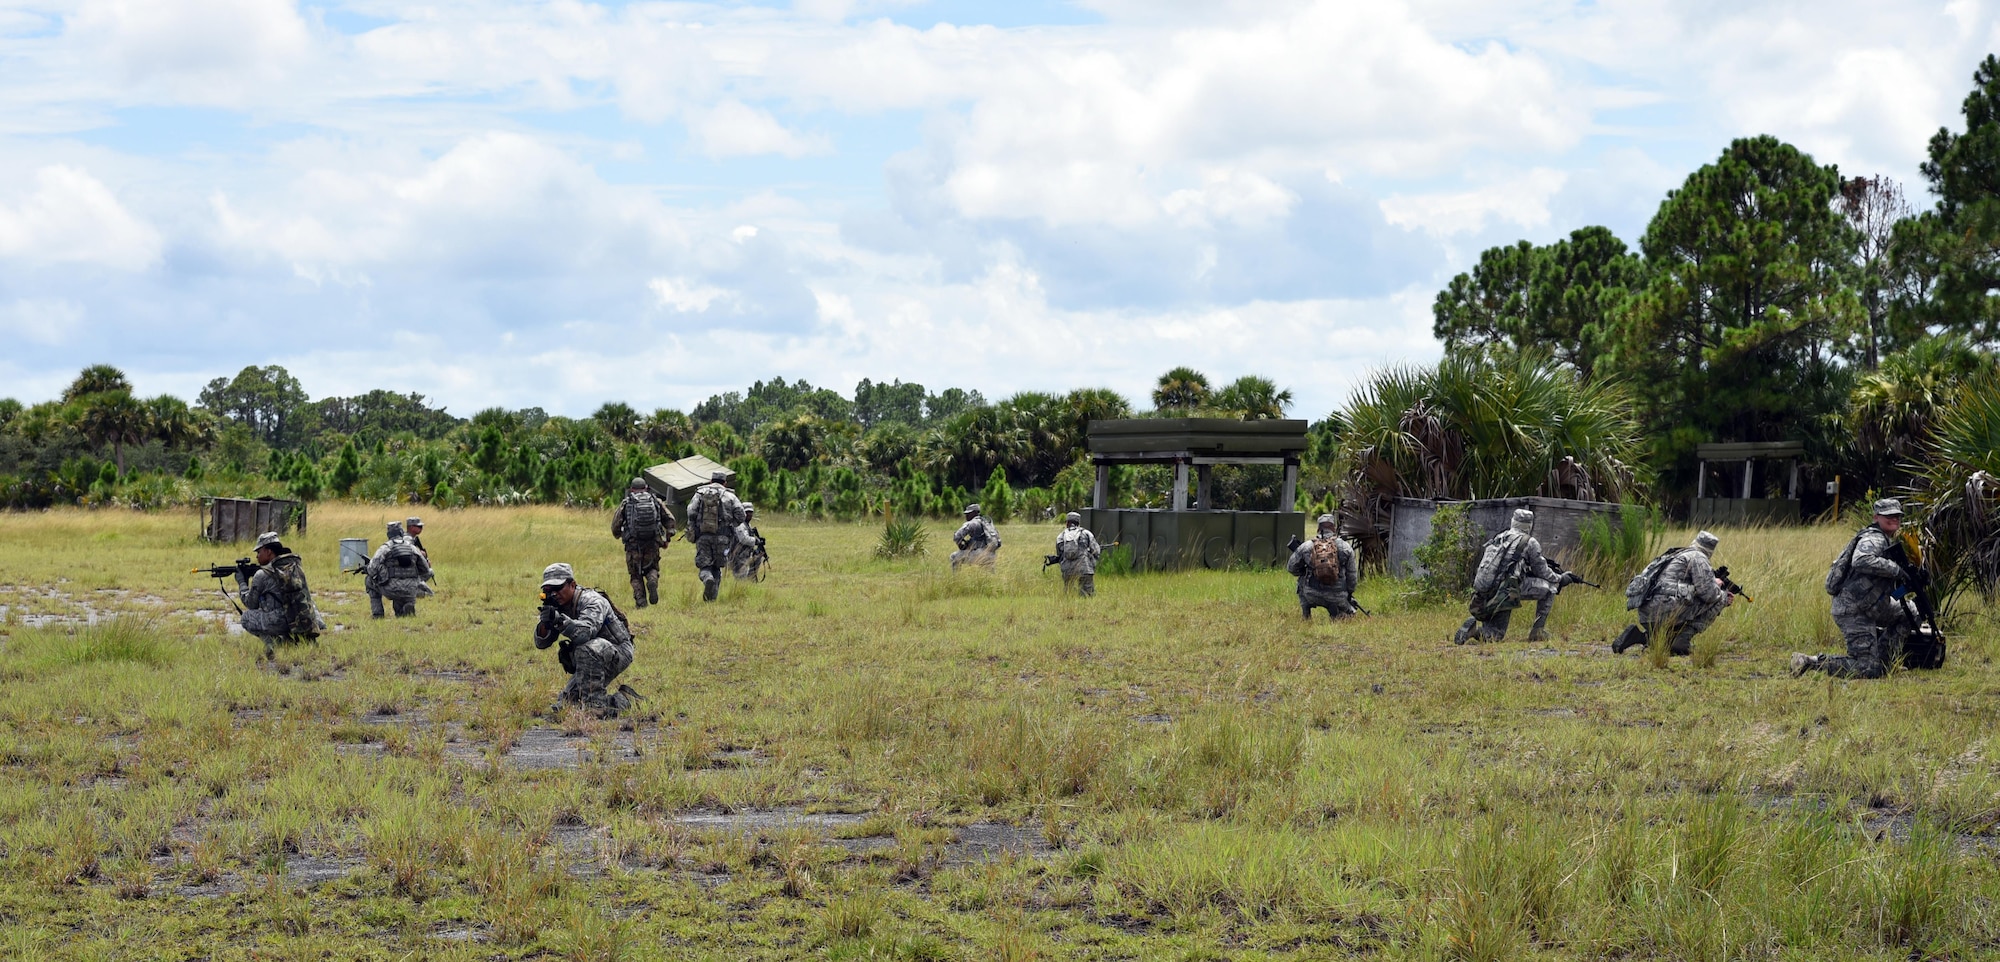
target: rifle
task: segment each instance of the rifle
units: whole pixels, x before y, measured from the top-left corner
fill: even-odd
[[[1045,555],[1044,561],[1040,569],[1045,572],[1048,567],[1054,565],[1059,565],[1062,559],[1060,555],[1054,554]]]
[[[538,631],[554,632],[554,627],[551,623],[551,616],[560,614],[559,606],[552,596],[556,593],[543,588],[537,588],[537,603],[539,607],[538,623],[537,627]],[[558,658],[559,665],[569,674],[574,674],[573,649],[574,645],[569,638],[560,634],[556,634]]]
[[[1714,573],[1724,591],[1732,595],[1742,597],[1745,601],[1754,602],[1754,598],[1749,595],[1742,587],[1734,582],[1730,576],[1730,570],[1727,565],[1714,569]]]
[[[1571,571],[1565,569],[1558,563],[1552,559],[1547,559],[1548,567],[1558,575],[1558,584],[1555,590],[1558,595],[1562,587],[1561,576],[1568,575],[1574,578],[1573,583],[1596,589],[1601,589],[1601,585],[1590,582],[1576,575]]]
[[[221,584],[220,580],[239,574],[247,580],[254,575],[259,566],[250,557],[238,558],[234,564],[192,568],[189,573],[204,573],[213,578],[218,579],[218,590],[238,613],[242,615],[242,609]]]
[[[1357,601],[1350,597],[1349,603],[1353,609],[1368,617],[1372,617],[1372,613],[1362,606]]]
[[[1922,565],[1920,549],[1915,564],[1910,561],[1908,552],[1916,548],[1908,538],[1891,538],[1892,547],[1886,554],[1903,568],[1906,588],[1902,593],[1914,603],[1915,611],[1899,596],[1896,601],[1897,608],[1909,625],[1911,637],[1905,641],[1905,660],[1910,667],[1935,669],[1942,666],[1944,659],[1944,636],[1936,622],[1935,611],[1928,590],[1931,575]],[[1919,662],[1916,642],[1920,640],[1926,627],[1930,630],[1929,639],[1935,643],[1924,646],[1926,659]]]

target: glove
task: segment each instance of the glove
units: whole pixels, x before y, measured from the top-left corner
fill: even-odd
[[[239,569],[234,572],[234,577],[236,582],[240,588],[247,588],[250,579]]]
[[[1296,552],[1303,543],[1301,536],[1294,534],[1286,546],[1287,552]]]
[[[1563,572],[1559,580],[1561,585],[1565,586],[1580,583],[1582,580],[1578,574],[1567,572]]]
[[[1928,571],[1922,568],[1913,566],[1906,566],[1904,570],[1905,582],[1913,589],[1922,590],[1928,586],[1931,580]]]

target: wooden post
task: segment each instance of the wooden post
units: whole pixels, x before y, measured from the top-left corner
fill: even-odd
[[[1788,499],[1797,500],[1799,496],[1798,488],[1799,482],[1799,459],[1791,459],[1790,464],[1788,487]]]
[[[1095,464],[1095,482],[1093,487],[1092,502],[1093,509],[1100,510],[1105,509],[1109,498],[1109,488],[1108,477],[1110,466],[1102,461]]]
[[[1748,499],[1752,497],[1752,484],[1755,461],[1747,459],[1743,462],[1744,470],[1741,498]]]
[[[1698,465],[1697,488],[1697,500],[1705,498],[1706,464],[1706,460],[1699,460]]]
[[[1283,471],[1283,480],[1280,498],[1279,511],[1289,513],[1296,510],[1297,483],[1299,466],[1295,461],[1286,460]]]
[[[1186,511],[1188,507],[1189,481],[1188,463],[1184,460],[1176,460],[1172,498],[1172,511]]]
[[[1211,502],[1212,465],[1203,464],[1196,466],[1195,506],[1199,510],[1207,511],[1213,509]]]

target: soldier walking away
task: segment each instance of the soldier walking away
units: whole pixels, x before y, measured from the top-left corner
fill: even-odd
[[[433,593],[426,583],[434,576],[425,554],[408,539],[401,524],[390,521],[386,527],[386,540],[376,551],[365,569],[364,582],[370,599],[371,617],[384,618],[383,598],[389,598],[397,618],[416,614],[415,599],[429,596]]]
[[[957,549],[950,556],[951,568],[955,571],[963,564],[976,564],[992,569],[997,561],[997,552],[1001,546],[1001,539],[996,527],[991,520],[983,516],[977,502],[966,506],[963,514],[965,521],[952,537]]]
[[[1699,532],[1689,546],[1669,550],[1651,561],[1626,587],[1627,610],[1637,611],[1638,625],[1622,632],[1612,645],[1614,655],[1649,643],[1651,638],[1666,637],[1671,655],[1690,656],[1694,637],[1709,628],[1734,598],[1711,566],[1713,554],[1720,541],[1717,536],[1705,530]]]
[[[621,683],[614,692],[609,685],[634,662],[633,638],[627,619],[600,590],[578,587],[569,563],[549,564],[542,573],[540,616],[532,634],[537,650],[558,646],[558,662],[571,677],[551,709],[553,715],[574,704],[608,718],[628,709],[637,693]]]
[[[1848,651],[1846,656],[1792,654],[1789,667],[1795,677],[1815,669],[1836,677],[1867,679],[1883,677],[1900,660],[1909,624],[1901,600],[1903,592],[1928,586],[1928,572],[1907,562],[1898,538],[1903,511],[1900,500],[1886,497],[1873,503],[1873,522],[1859,531],[1831,565],[1824,586],[1831,599],[1831,614],[1845,639]]]
[[[712,474],[711,482],[699,488],[690,500],[687,508],[688,538],[695,543],[695,565],[702,584],[704,601],[714,602],[719,595],[720,576],[735,538],[735,529],[745,521],[742,504],[726,486],[727,472],[717,471]]]
[[[755,505],[749,502],[742,502],[744,521],[736,527],[729,557],[729,566],[732,574],[736,579],[761,580],[763,566],[768,560],[767,544],[754,525]]]
[[[404,526],[407,539],[424,555],[427,562],[430,558],[427,548],[421,540],[421,534],[424,528],[423,520],[419,517],[413,516],[406,519]]]
[[[1080,512],[1068,512],[1065,517],[1065,527],[1056,537],[1055,550],[1066,593],[1075,588],[1084,597],[1094,597],[1094,572],[1102,553],[1102,547],[1092,531],[1083,525]]]
[[[1504,639],[1514,609],[1524,600],[1536,601],[1536,615],[1528,641],[1544,641],[1546,621],[1558,588],[1582,580],[1573,573],[1558,573],[1545,558],[1538,540],[1530,535],[1536,517],[1531,509],[1523,508],[1514,511],[1509,529],[1494,536],[1485,545],[1474,577],[1470,614],[1455,634],[1454,643],[1462,645],[1471,640],[1476,629],[1481,642],[1496,642]]]
[[[1325,608],[1331,620],[1347,617],[1358,611],[1352,598],[1359,581],[1357,557],[1352,545],[1337,535],[1337,520],[1331,513],[1318,516],[1316,536],[1313,540],[1299,544],[1296,535],[1292,540],[1296,545],[1287,562],[1286,570],[1297,578],[1297,595],[1303,618],[1310,622],[1313,608]]]
[[[674,535],[675,521],[666,504],[653,494],[643,478],[636,477],[631,480],[625,497],[616,510],[611,525],[611,534],[623,542],[628,575],[636,609],[658,603],[658,585],[660,574],[660,553]]]
[[[266,532],[258,537],[254,558],[260,567],[248,578],[240,569],[236,575],[243,612],[241,618],[244,630],[264,641],[266,659],[275,658],[275,645],[315,641],[326,625],[314,606],[300,557],[284,545],[276,532]]]

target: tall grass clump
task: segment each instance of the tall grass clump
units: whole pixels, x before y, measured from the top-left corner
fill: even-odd
[[[900,519],[891,514],[887,519],[875,549],[876,558],[887,560],[922,557],[928,553],[928,533],[920,517],[907,516]]]
[[[1579,556],[1574,563],[1590,580],[1608,585],[1628,579],[1659,551],[1665,532],[1665,517],[1642,505],[1627,504],[1614,516],[1596,515],[1586,520],[1579,530]]]
[[[157,667],[171,662],[171,653],[161,639],[156,625],[149,620],[130,618],[116,618],[58,634],[45,628],[44,633],[55,637],[47,651],[46,660],[57,665],[78,665],[100,663],[131,663]]]

